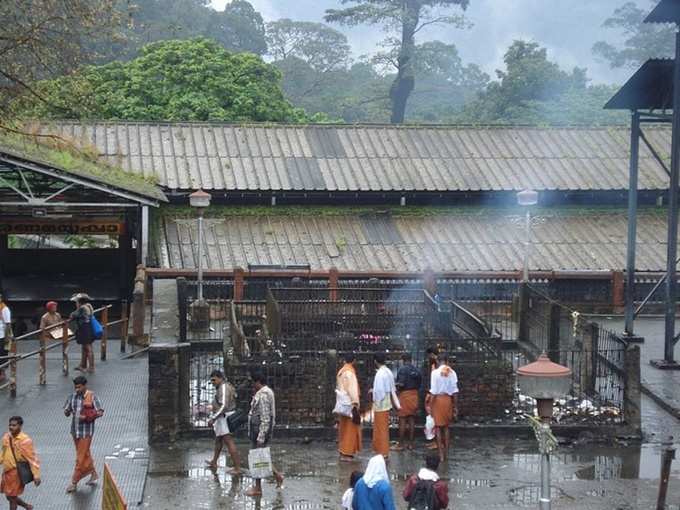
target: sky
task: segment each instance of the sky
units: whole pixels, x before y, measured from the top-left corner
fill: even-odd
[[[633,73],[633,69],[613,70],[605,63],[597,61],[591,51],[593,44],[601,39],[616,43],[622,37],[615,32],[602,27],[603,22],[620,6],[628,0],[471,0],[465,16],[473,25],[471,29],[463,30],[436,26],[428,27],[421,32],[419,42],[429,39],[436,39],[455,43],[464,61],[478,64],[488,73],[495,77],[494,70],[502,67],[503,54],[512,41],[519,38],[536,41],[548,49],[550,59],[557,61],[563,68],[586,67],[593,83],[606,83],[621,84]],[[248,0],[268,21],[286,17],[297,20],[322,21],[325,9],[342,7],[340,0]],[[350,29],[334,26],[347,34],[355,56],[372,53],[377,50],[377,43],[386,35],[374,27],[365,26]],[[211,0],[215,9],[222,9],[229,0]],[[652,3],[645,0],[637,0],[641,5],[652,7]]]

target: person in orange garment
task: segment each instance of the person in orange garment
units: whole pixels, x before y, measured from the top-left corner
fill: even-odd
[[[419,394],[421,386],[422,378],[420,371],[412,363],[412,356],[409,352],[401,355],[402,365],[397,372],[396,383],[399,401],[401,406],[399,413],[399,444],[393,449],[399,451],[405,448],[414,449],[415,425],[415,421],[419,408]]]
[[[336,385],[339,397],[341,395],[351,403],[351,412],[352,416],[338,415],[338,449],[341,461],[351,461],[356,453],[360,451],[362,447],[362,441],[359,410],[360,402],[360,394],[358,380],[354,366],[355,356],[353,352],[347,352],[344,357],[345,362],[338,372],[336,378]]]
[[[39,460],[34,450],[33,443],[30,437],[22,431],[23,423],[23,418],[19,416],[12,416],[9,420],[9,432],[5,433],[2,438],[0,453],[0,463],[3,468],[2,478],[0,484],[0,492],[4,494],[8,501],[10,510],[16,510],[20,507],[30,510],[34,507],[20,498],[25,486],[22,482],[17,467],[17,462],[28,462],[35,485],[39,486],[41,482]]]
[[[453,419],[457,418],[457,406],[458,384],[457,374],[448,364],[448,356],[444,353],[440,353],[438,357],[438,368],[431,372],[430,388],[426,404],[427,412],[434,418],[437,444],[441,462],[446,460],[450,444],[450,432],[449,427]]]
[[[73,381],[75,392],[69,396],[64,405],[64,413],[67,417],[72,416],[71,432],[76,450],[76,462],[74,471],[71,481],[66,490],[69,494],[76,491],[78,482],[89,475],[88,485],[97,485],[98,477],[90,449],[94,433],[95,424],[94,417],[99,418],[105,413],[98,397],[91,391],[87,389],[87,379],[83,376],[77,376]],[[88,417],[91,412],[94,416]]]
[[[399,411],[401,407],[396,391],[395,379],[390,369],[385,365],[386,361],[386,356],[384,352],[378,352],[374,354],[374,362],[377,369],[373,385],[371,392],[373,401],[373,449],[375,453],[382,454],[386,459],[389,454],[389,413],[393,406]]]

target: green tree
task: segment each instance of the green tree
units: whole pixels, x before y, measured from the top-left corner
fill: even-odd
[[[631,67],[637,67],[650,58],[674,57],[674,40],[675,28],[671,25],[642,23],[649,11],[641,9],[633,2],[627,2],[615,10],[612,16],[604,22],[603,27],[616,30],[623,34],[624,38],[622,47],[616,46],[605,41],[599,41],[593,47],[593,53],[609,63],[612,68]],[[658,0],[654,0],[650,3],[650,7],[657,4]]]
[[[261,15],[253,7],[250,3],[244,0],[234,0],[225,6],[224,11],[210,16],[211,21],[206,36],[216,39],[228,49],[238,52],[249,52],[259,55],[265,55],[267,48],[265,37],[265,24]]]
[[[152,43],[142,48],[140,56],[128,62],[114,62],[100,66],[87,66],[77,74],[41,83],[40,91],[50,98],[49,106],[42,104],[29,104],[24,110],[25,116],[41,118],[81,118],[184,121],[278,121],[295,122],[307,120],[304,112],[293,107],[284,97],[280,87],[281,75],[277,69],[254,54],[229,52],[215,41],[202,38],[187,40],[175,40]]]
[[[357,4],[343,9],[331,9],[326,11],[325,21],[340,23],[351,26],[368,23],[382,25],[385,30],[393,34],[384,41],[384,46],[389,49],[385,54],[385,58],[390,60],[397,73],[389,92],[391,104],[391,123],[403,123],[409,98],[415,87],[416,79],[416,34],[430,24],[448,24],[458,27],[465,26],[462,16],[449,14],[450,7],[466,8],[470,0],[341,0],[341,4]]]
[[[506,71],[496,70],[498,81],[492,82],[478,98],[467,106],[462,116],[467,120],[477,122],[505,122],[511,117],[510,113],[514,108],[531,101],[543,102],[557,99],[568,91],[585,90],[587,85],[586,69],[575,68],[570,72],[562,71],[557,64],[548,60],[546,49],[541,47],[536,42],[514,41],[504,55]]]
[[[71,72],[92,56],[90,42],[102,38],[114,40],[119,23],[114,0],[2,0],[0,7],[0,126],[8,127],[16,112],[12,109],[21,99],[44,104],[48,99],[33,86],[36,80],[54,77]]]

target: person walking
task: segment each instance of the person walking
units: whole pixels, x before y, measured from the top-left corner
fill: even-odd
[[[434,418],[437,444],[441,462],[446,461],[450,444],[450,424],[457,416],[458,377],[455,371],[447,364],[448,356],[444,353],[440,353],[438,357],[438,368],[432,371],[431,375],[430,388],[426,403],[427,411]]]
[[[0,492],[4,494],[8,502],[10,510],[16,510],[20,507],[30,510],[34,507],[20,498],[24,491],[25,485],[20,475],[18,465],[23,462],[28,463],[35,485],[39,486],[41,482],[40,465],[31,438],[22,431],[23,423],[23,418],[19,416],[11,416],[9,420],[9,431],[3,435],[0,453],[0,463],[3,469],[0,485]]]
[[[363,476],[355,485],[352,503],[352,510],[396,510],[391,487],[384,457],[381,455],[376,455],[370,459],[366,470]]]
[[[240,458],[227,419],[236,411],[236,393],[235,389],[226,379],[224,374],[218,370],[214,370],[210,376],[210,380],[216,390],[214,398],[213,411],[208,421],[208,425],[214,428],[215,438],[214,454],[212,459],[206,462],[211,469],[217,469],[218,460],[224,445],[231,457],[234,466],[228,473],[235,475],[240,474]]]
[[[6,358],[9,353],[9,344],[12,339],[11,316],[11,310],[4,300],[4,296],[0,292],[0,366],[7,362]],[[0,368],[0,382],[6,378],[5,372],[4,368]]]
[[[251,372],[251,378],[253,382],[254,395],[251,401],[249,415],[249,438],[251,442],[251,449],[267,447],[271,440],[275,424],[275,396],[273,390],[267,386],[263,372],[257,371]],[[246,491],[246,495],[253,497],[258,497],[262,495],[261,479],[254,479],[254,485]],[[281,473],[273,468],[273,474],[276,480],[277,488],[282,488],[284,478]]]
[[[91,320],[94,314],[94,310],[91,304],[91,299],[88,294],[78,293],[70,299],[76,303],[76,310],[70,314],[69,320],[75,325],[75,333],[76,341],[81,347],[81,360],[79,365],[75,369],[83,372],[87,371],[90,373],[95,373],[93,345],[94,337]]]
[[[405,501],[409,503],[409,510],[443,510],[447,508],[449,503],[448,490],[448,486],[446,482],[441,480],[436,472],[440,463],[439,456],[434,452],[429,452],[425,458],[425,467],[420,469],[418,473],[413,475],[408,479],[403,492],[403,497]]]
[[[341,461],[351,461],[354,457],[362,448],[361,421],[359,412],[360,400],[360,396],[359,385],[355,367],[355,355],[351,352],[347,352],[344,357],[345,362],[338,372],[336,378],[336,386],[339,399],[342,394],[342,397],[348,401],[351,406],[351,416],[342,415],[338,415],[338,449]]]
[[[374,362],[377,369],[373,385],[371,392],[373,401],[373,450],[387,458],[389,454],[389,413],[393,406],[399,411],[401,408],[396,392],[396,387],[394,377],[390,369],[385,366],[386,358],[385,353],[381,352],[374,353]]]
[[[401,408],[398,413],[399,419],[399,443],[394,449],[398,451],[403,450],[405,446],[411,450],[414,448],[415,426],[416,415],[418,414],[419,406],[419,394],[422,381],[422,377],[420,372],[412,363],[412,357],[410,353],[404,353],[402,356],[402,364],[397,373],[396,382],[397,394]],[[408,444],[406,444],[406,439],[408,435]]]
[[[64,413],[66,417],[72,417],[71,428],[71,434],[74,442],[76,453],[76,459],[75,466],[71,481],[66,490],[69,493],[75,492],[79,481],[89,475],[88,485],[95,485],[99,479],[91,453],[91,448],[95,427],[95,420],[104,414],[104,410],[100,400],[92,391],[87,389],[87,379],[83,376],[77,376],[73,381],[75,391],[67,399],[64,406]]]

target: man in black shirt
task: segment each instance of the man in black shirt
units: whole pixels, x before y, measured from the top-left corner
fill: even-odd
[[[415,424],[415,420],[419,407],[419,395],[422,379],[421,373],[412,363],[412,357],[410,353],[404,353],[401,358],[402,364],[397,373],[396,384],[399,400],[401,404],[401,408],[398,413],[399,417],[399,443],[394,450],[403,450],[405,443],[405,439],[408,434],[409,441],[407,449],[413,449],[414,445]]]

